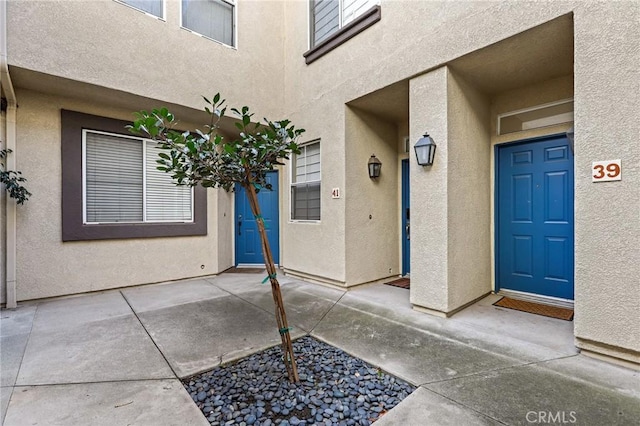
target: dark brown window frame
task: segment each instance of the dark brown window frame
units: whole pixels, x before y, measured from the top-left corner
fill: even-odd
[[[344,43],[371,26],[381,20],[381,7],[377,5],[368,10],[356,19],[340,29],[326,39],[303,54],[307,65],[313,62]]]
[[[198,186],[194,188],[194,221],[187,223],[173,223],[83,224],[83,209],[82,146],[83,130],[93,130],[131,136],[125,128],[130,122],[97,116],[68,110],[61,110],[62,198],[62,242],[70,241],[170,237],[207,235],[207,193],[205,188]]]

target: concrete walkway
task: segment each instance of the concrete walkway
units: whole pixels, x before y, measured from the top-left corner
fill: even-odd
[[[261,275],[236,273],[201,279],[145,286],[23,304],[16,310],[1,311],[1,406],[4,425],[209,425],[178,380],[279,343],[269,285],[260,285]],[[416,391],[378,421],[376,425],[512,425],[523,424],[637,425],[640,418],[640,373],[580,356],[573,345],[572,323],[491,306],[498,296],[491,296],[447,320],[412,311],[407,290],[381,285],[366,286],[345,292],[286,278],[280,280],[289,319],[294,328],[294,338],[307,334],[338,347],[418,386]]]

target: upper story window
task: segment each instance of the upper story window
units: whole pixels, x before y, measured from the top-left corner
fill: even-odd
[[[163,0],[116,0],[157,17],[162,19],[164,14],[163,11]]]
[[[163,151],[154,141],[103,132],[83,130],[84,168],[84,223],[185,222],[193,222],[193,188],[186,186],[176,186],[169,174],[157,169],[158,154]]]
[[[320,202],[321,192],[320,142],[316,141],[300,147],[301,153],[294,156],[292,163],[291,186],[291,220],[320,220],[321,208]]]
[[[379,4],[379,0],[311,0],[311,48],[320,43],[339,30],[350,23],[373,7]]]
[[[303,54],[306,64],[310,64],[357,35],[381,20],[381,8],[378,0],[310,0],[310,49]]]
[[[220,42],[230,46],[235,46],[234,32],[235,26],[235,1],[229,0],[182,0],[182,27],[206,37]]]

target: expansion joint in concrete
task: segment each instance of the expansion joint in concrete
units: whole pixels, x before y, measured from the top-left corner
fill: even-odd
[[[454,405],[458,405],[467,409],[475,413],[484,418],[489,419],[499,424],[508,425],[508,423],[501,421],[494,417],[492,417],[468,405],[462,403],[434,390],[422,385],[419,386],[447,400]]]
[[[179,379],[179,376],[165,355],[151,335],[138,315],[127,298],[121,290],[119,292],[129,307],[131,311],[147,335],[162,357],[174,375],[175,377]]]
[[[574,353],[574,355],[564,356],[529,362],[520,363],[520,364],[507,365],[500,367],[484,370],[464,375],[460,375],[453,377],[441,380],[428,381],[417,385],[423,387],[427,387],[427,385],[448,382],[470,377],[479,376],[488,373],[520,368],[539,365],[549,362],[554,361],[571,358],[579,355]]]
[[[310,335],[326,317],[342,299],[347,293],[346,290],[333,304],[324,314],[316,324],[312,328],[308,333]]]

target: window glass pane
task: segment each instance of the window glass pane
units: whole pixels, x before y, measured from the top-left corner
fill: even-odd
[[[142,144],[140,140],[87,132],[85,142],[86,161],[85,165],[86,187],[86,222],[139,222],[143,220],[143,195]]]
[[[293,220],[320,220],[320,215],[321,211],[320,204],[321,171],[320,156],[320,143],[318,142],[300,147],[301,153],[293,157],[293,163],[294,173],[292,177],[291,200],[291,206],[292,210],[291,215]]]
[[[233,5],[222,0],[182,0],[182,26],[200,34],[231,46],[234,45],[233,35],[234,9]]]
[[[320,182],[314,182],[316,183],[299,184],[295,186],[292,186],[292,219],[297,220],[320,220]]]
[[[343,26],[354,20],[356,18],[361,15],[375,5],[379,4],[379,0],[344,0],[343,9],[343,17],[342,22]]]
[[[517,112],[504,114],[499,117],[499,135],[526,130],[535,129],[560,124],[574,122],[574,101],[564,101],[548,105],[541,105]]]
[[[146,155],[146,221],[192,221],[192,188],[188,186],[177,186],[174,182],[170,174],[157,169],[158,154],[164,150],[158,146],[155,142],[147,141],[146,146],[147,150]]]
[[[313,45],[318,44],[339,29],[340,25],[339,6],[339,0],[314,0],[312,4],[313,10],[313,38],[312,36]]]
[[[163,0],[120,0],[121,2],[161,18],[163,17]]]

